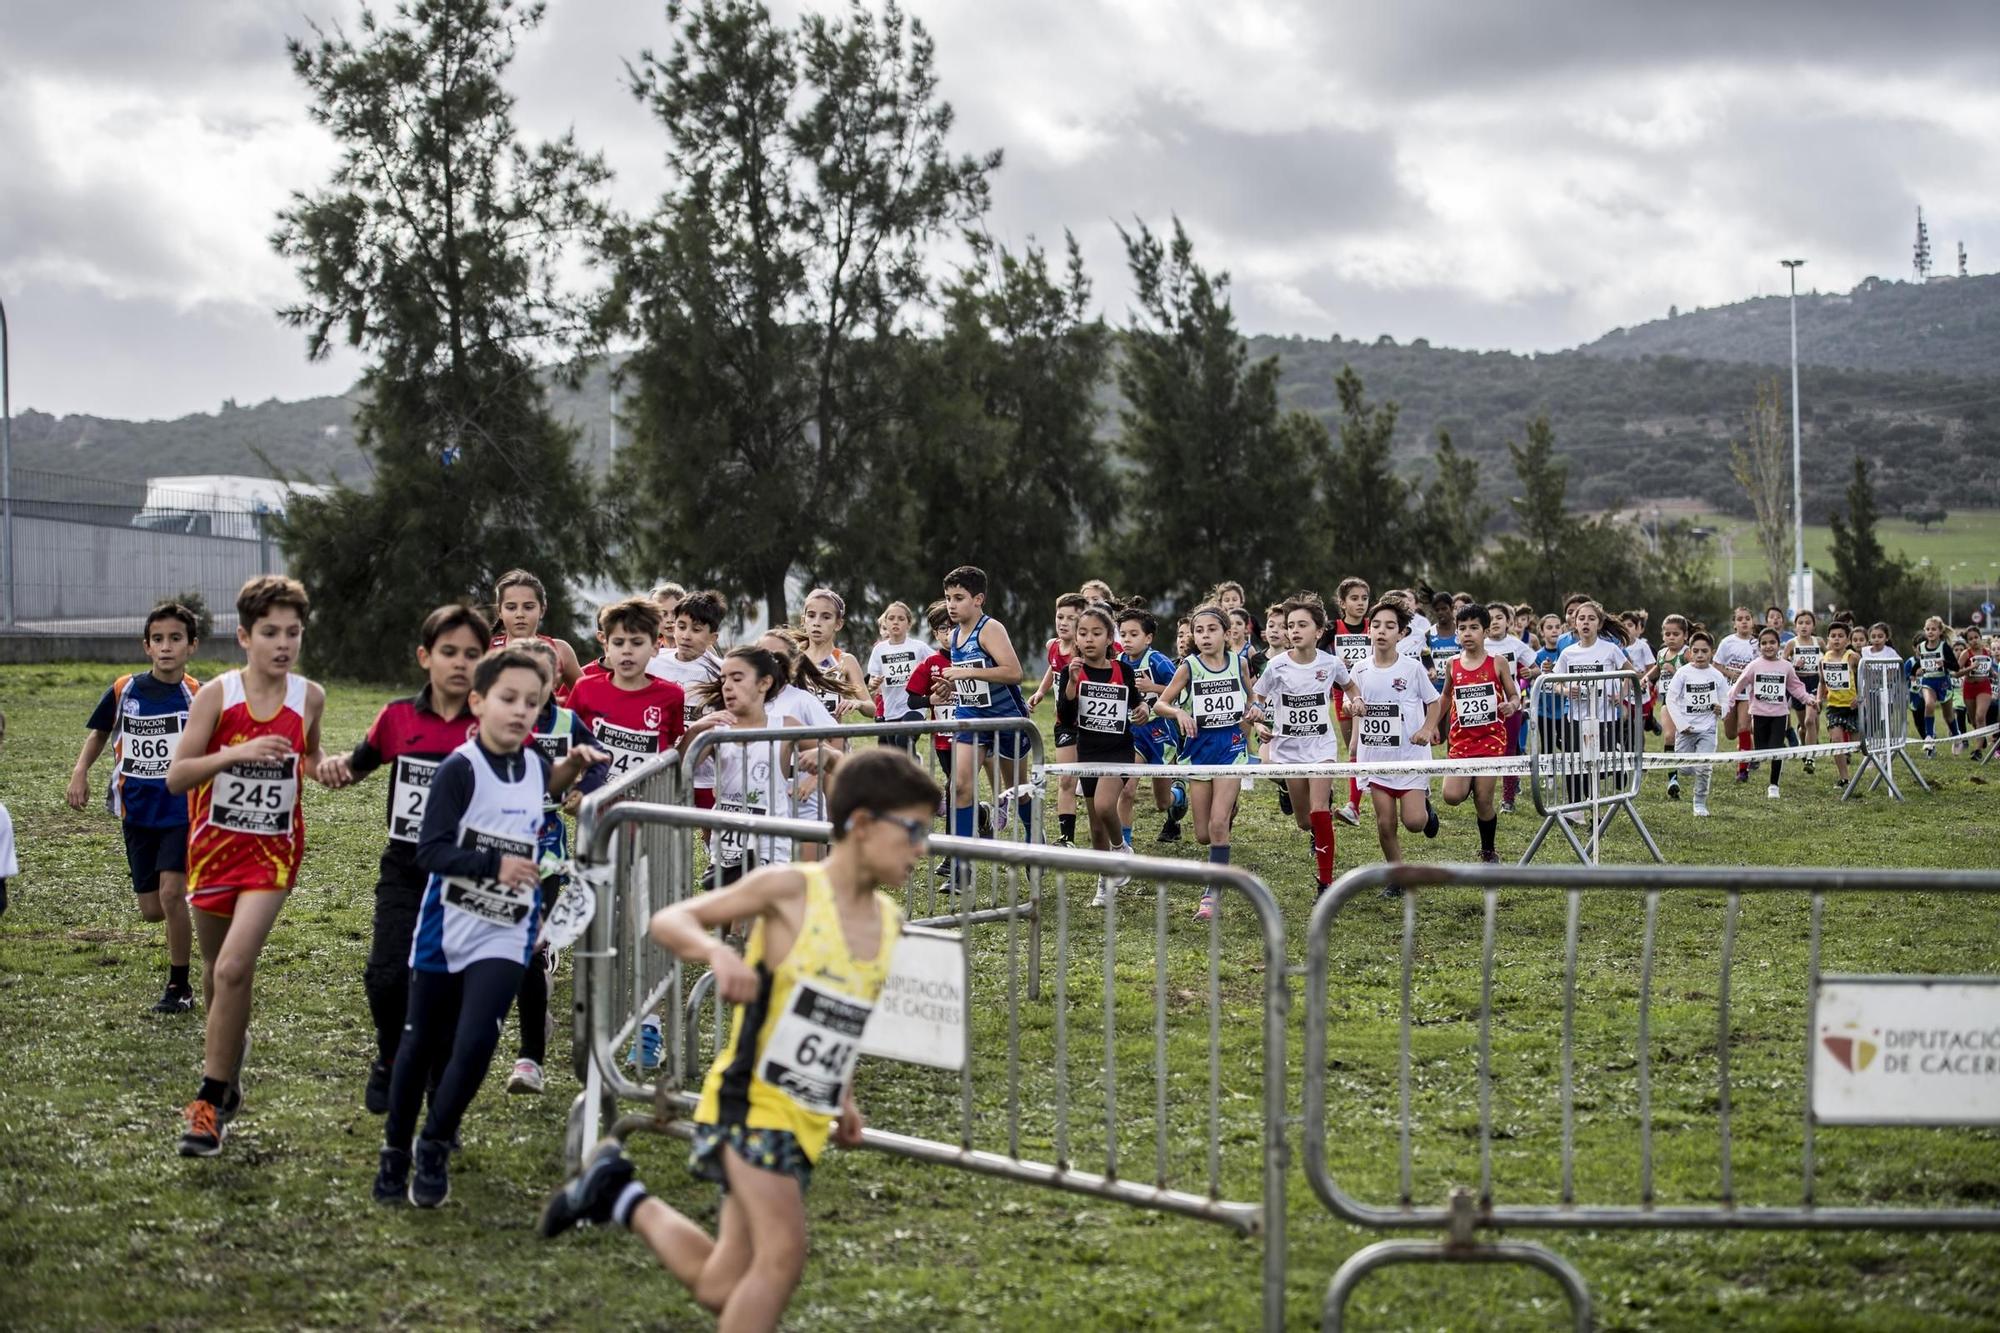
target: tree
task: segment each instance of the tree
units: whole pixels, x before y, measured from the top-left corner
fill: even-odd
[[[974,235],[974,260],[946,286],[943,334],[914,348],[906,429],[912,437],[897,449],[906,462],[900,516],[885,507],[892,488],[877,487],[878,527],[907,539],[877,573],[926,598],[936,596],[938,552],[996,572],[988,606],[1008,624],[1044,619],[1055,595],[1074,590],[1089,572],[1084,561],[1090,534],[1106,529],[1115,514],[1118,492],[1106,442],[1098,436],[1098,389],[1105,371],[1111,333],[1089,310],[1091,289],[1074,237],[1066,237],[1066,269],[1052,275],[1045,252],[1031,242],[1020,255]]]
[[[375,677],[403,673],[422,617],[441,602],[489,597],[495,576],[515,564],[534,567],[551,593],[550,629],[571,629],[569,586],[601,561],[590,488],[573,457],[573,436],[550,416],[534,358],[578,346],[588,327],[586,300],[565,292],[558,271],[570,244],[604,224],[597,193],[609,172],[568,137],[530,147],[518,142],[502,77],[521,34],[539,23],[541,5],[518,8],[508,0],[408,0],[389,22],[363,11],[358,42],[337,27],[288,44],[294,71],[313,95],[311,113],[342,145],[328,188],[294,197],[271,241],[296,267],[307,295],[280,316],[307,333],[309,356],[322,359],[338,339],[368,354],[356,431],[375,468],[374,487],[294,500],[279,531],[293,568],[314,594],[314,655],[329,670]]]
[[[631,89],[666,130],[672,186],[650,219],[611,229],[602,256],[615,273],[611,325],[639,337],[642,346],[625,366],[633,441],[619,473],[631,564],[757,592],[775,620],[786,613],[788,574],[857,585],[883,556],[885,533],[872,500],[876,486],[899,488],[904,460],[892,450],[915,315],[931,295],[922,259],[927,247],[982,213],[999,154],[952,157],[945,148],[954,113],[938,96],[932,40],[892,4],[877,18],[856,2],[842,20],[809,15],[787,32],[750,0],[675,1],[666,9],[675,44],[664,59],[645,52],[630,70]]]
[[[1484,532],[1493,510],[1479,498],[1479,468],[1477,462],[1458,451],[1448,431],[1440,428],[1432,478],[1424,489],[1416,523],[1424,558],[1423,573],[1433,587],[1460,589],[1470,581],[1473,565],[1484,544]]]
[[[1927,531],[1934,525],[1942,525],[1948,517],[1948,510],[1931,503],[1906,506],[1903,511],[1903,517]]]
[[[1865,626],[1878,620],[1895,624],[1921,618],[1919,593],[1914,569],[1900,557],[1888,554],[1875,531],[1880,517],[1868,463],[1857,455],[1842,506],[1830,515],[1834,577],[1846,609],[1852,610],[1858,624]]]
[[[1302,551],[1312,500],[1309,484],[1327,444],[1324,429],[1304,413],[1279,413],[1276,357],[1250,364],[1229,303],[1227,274],[1210,274],[1195,261],[1187,232],[1176,218],[1170,243],[1164,243],[1141,222],[1122,234],[1139,306],[1125,334],[1116,380],[1122,395],[1120,451],[1128,462],[1128,507],[1139,520],[1118,533],[1110,546],[1124,587],[1186,607],[1216,582],[1231,578],[1255,588],[1279,588],[1300,580],[1308,567]]]
[[[1324,530],[1322,565],[1327,581],[1359,576],[1379,591],[1403,583],[1414,571],[1415,543],[1409,520],[1409,484],[1393,471],[1392,450],[1399,409],[1396,403],[1371,404],[1366,398],[1362,381],[1350,364],[1344,364],[1333,382],[1339,405],[1338,447],[1323,454],[1322,485],[1331,509]]]
[[[1758,382],[1754,403],[1748,415],[1748,440],[1730,442],[1731,474],[1752,503],[1754,540],[1765,561],[1768,577],[1769,605],[1788,607],[1787,585],[1788,551],[1792,516],[1787,441],[1783,425],[1778,380],[1774,377]]]
[[[1554,455],[1554,433],[1546,414],[1529,421],[1524,442],[1506,442],[1522,492],[1508,500],[1519,530],[1500,539],[1495,575],[1503,586],[1520,589],[1542,608],[1557,604],[1566,591],[1562,588],[1564,553],[1575,541],[1577,524],[1566,508],[1567,464]]]

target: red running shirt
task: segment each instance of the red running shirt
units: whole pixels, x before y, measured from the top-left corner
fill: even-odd
[[[609,779],[614,780],[654,757],[671,750],[685,732],[685,693],[678,684],[647,675],[641,688],[628,691],[620,688],[612,677],[581,678],[569,693],[568,706],[594,735],[597,745],[611,756]]]
[[[223,705],[205,754],[210,754],[264,736],[282,736],[294,752],[281,762],[236,764],[190,793],[190,825],[187,866],[189,894],[199,907],[204,892],[248,890],[286,890],[294,885],[305,846],[299,757],[307,751],[306,701],[309,683],[301,676],[288,675],[284,702],[267,720],[256,717],[248,704],[240,670],[219,677]]]
[[[1468,669],[1457,656],[1447,664],[1448,684],[1452,720],[1448,748],[1448,757],[1498,757],[1507,755],[1506,726],[1498,714],[1502,696],[1495,658],[1487,654],[1478,668]]]

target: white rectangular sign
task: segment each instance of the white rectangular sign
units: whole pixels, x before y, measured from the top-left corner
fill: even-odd
[[[1813,1034],[1813,1116],[1819,1124],[1975,1125],[2000,1123],[2000,978],[1825,978],[1819,983],[1816,1030]]]
[[[967,966],[962,937],[958,933],[906,926],[892,958],[889,973],[861,1039],[861,1053],[955,1071],[964,1067],[967,1038]]]

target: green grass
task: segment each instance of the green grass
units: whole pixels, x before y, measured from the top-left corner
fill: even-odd
[[[361,987],[383,795],[376,780],[348,793],[308,790],[309,856],[260,970],[248,1110],[219,1160],[183,1161],[171,1146],[199,1059],[199,1020],[145,1014],[160,982],[160,940],[131,907],[116,828],[101,811],[69,812],[60,790],[104,668],[41,667],[0,670],[9,730],[0,787],[21,841],[23,872],[0,928],[0,1039],[11,1058],[0,1102],[0,1256],[7,1326],[43,1328],[685,1328],[707,1320],[627,1235],[591,1232],[544,1245],[530,1231],[540,1198],[560,1177],[569,1041],[558,1034],[545,1098],[505,1097],[491,1081],[468,1115],[448,1208],[381,1211],[367,1200],[381,1125],[359,1105],[371,1039]],[[813,1255],[787,1325],[798,1330],[1254,1327],[1262,1246],[1217,1227],[867,1153],[828,1153],[810,1195]],[[1992,1328],[2000,1290],[2000,1241],[1987,1236],[1534,1233],[1582,1268],[1607,1328]],[[1788,772],[1783,803],[1725,784],[1703,824],[1650,788],[1641,809],[1674,862],[1988,866],[1994,793],[1964,760],[1937,759],[1934,796],[1838,805],[1830,773]],[[1797,1198],[1806,902],[1762,897],[1744,902],[1732,999],[1736,1185],[1744,1203]],[[1502,899],[1495,1016],[1495,1170],[1501,1200],[1546,1201],[1557,1185],[1555,1061],[1563,929],[1562,896],[1529,889]],[[1373,1203],[1396,1197],[1395,1064],[1400,912],[1372,898],[1345,911],[1332,944],[1329,1156],[1338,1182]],[[1477,1178],[1478,896],[1427,892],[1419,913],[1414,1082],[1417,1201]],[[1719,887],[1662,906],[1653,1042],[1659,1198],[1715,1199],[1716,946],[1726,900]],[[1578,1015],[1578,1197],[1628,1203],[1636,1196],[1637,900],[1607,895],[1586,900]],[[1898,1203],[2000,1199],[2000,1135],[1978,1130],[1831,1130],[1820,1135],[1822,1201]],[[2000,903],[1936,897],[1835,900],[1825,918],[1828,969],[1995,971]],[[1559,1327],[1554,1284],[1505,1269],[1396,1269],[1363,1285],[1350,1327],[1478,1329]],[[1250,913],[1232,904],[1220,929],[1222,1191],[1229,1198],[1257,1197],[1262,968]],[[1116,1115],[1122,1171],[1150,1180],[1155,1158],[1152,892],[1136,888],[1123,899],[1113,959]],[[1207,937],[1174,891],[1167,949],[1169,1175],[1182,1188],[1205,1188]],[[1074,904],[1068,985],[1071,1160],[1101,1170],[1105,1112],[1102,919]],[[975,1144],[1003,1149],[1009,1135],[1005,931],[975,931]],[[1289,1215],[1290,1328],[1315,1328],[1324,1285],[1343,1258],[1376,1236],[1334,1221],[1304,1183],[1294,1126]],[[1312,884],[1307,850],[1259,783],[1236,826],[1237,860],[1270,883],[1286,915],[1291,962],[1301,962]],[[956,1076],[872,1063],[863,1069],[862,1103],[879,1127],[957,1139]],[[1024,1155],[1047,1160],[1054,1130],[1054,940],[1042,1003],[1021,1003],[1020,1127]],[[685,1175],[678,1144],[644,1136],[634,1144],[645,1178],[670,1200],[711,1221],[714,1195]],[[329,691],[329,743],[352,743],[387,692],[337,684]],[[1467,809],[1411,857],[1463,858],[1477,845]],[[1374,859],[1373,836],[1341,826],[1340,869]],[[1289,1111],[1297,1113],[1302,999],[1294,983]],[[1519,850],[1534,826],[1526,814],[1502,820],[1502,848]],[[1621,833],[1608,854],[1630,859],[1638,845]],[[1157,819],[1142,814],[1139,845],[1149,850]]]
[[[1953,611],[1959,623],[1984,598],[1989,585],[2000,593],[2000,510],[1950,510],[1946,521],[1927,530],[1903,518],[1884,518],[1877,526],[1878,537],[1887,551],[1907,558],[1912,564],[1927,557],[1932,563],[1927,573],[1943,593],[1947,568],[1951,574]],[[1758,600],[1748,591],[1760,584],[1760,564],[1752,525],[1745,519],[1701,513],[1690,518],[1693,523],[1733,533],[1738,600]],[[1806,525],[1803,534],[1806,561],[1813,571],[1830,577],[1833,570],[1831,529],[1823,525]],[[1719,541],[1710,542],[1712,575],[1720,584],[1727,579],[1728,564]]]

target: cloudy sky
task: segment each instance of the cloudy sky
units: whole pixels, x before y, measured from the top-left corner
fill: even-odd
[[[1806,255],[1808,284],[1843,290],[1868,274],[1905,277],[1918,202],[1945,263],[1962,238],[1976,273],[2000,268],[2000,5],[1991,2],[1424,0],[1366,4],[1265,0],[908,0],[937,38],[944,93],[959,110],[958,147],[1005,149],[989,229],[1010,243],[1078,234],[1110,317],[1128,308],[1114,223],[1183,217],[1206,264],[1230,271],[1244,329],[1524,350],[1570,347],[1622,324],[1783,288],[1779,256]],[[351,354],[314,366],[270,311],[295,296],[292,275],[266,241],[287,193],[323,182],[335,149],[308,121],[282,45],[311,20],[352,18],[348,0],[0,0],[0,289],[13,327],[13,407],[150,418],[341,390],[359,369]],[[663,186],[659,135],[622,86],[621,58],[667,42],[661,6],[649,0],[552,0],[544,28],[526,39],[514,71],[522,130],[535,137],[571,126],[616,169],[615,203],[642,209]]]

